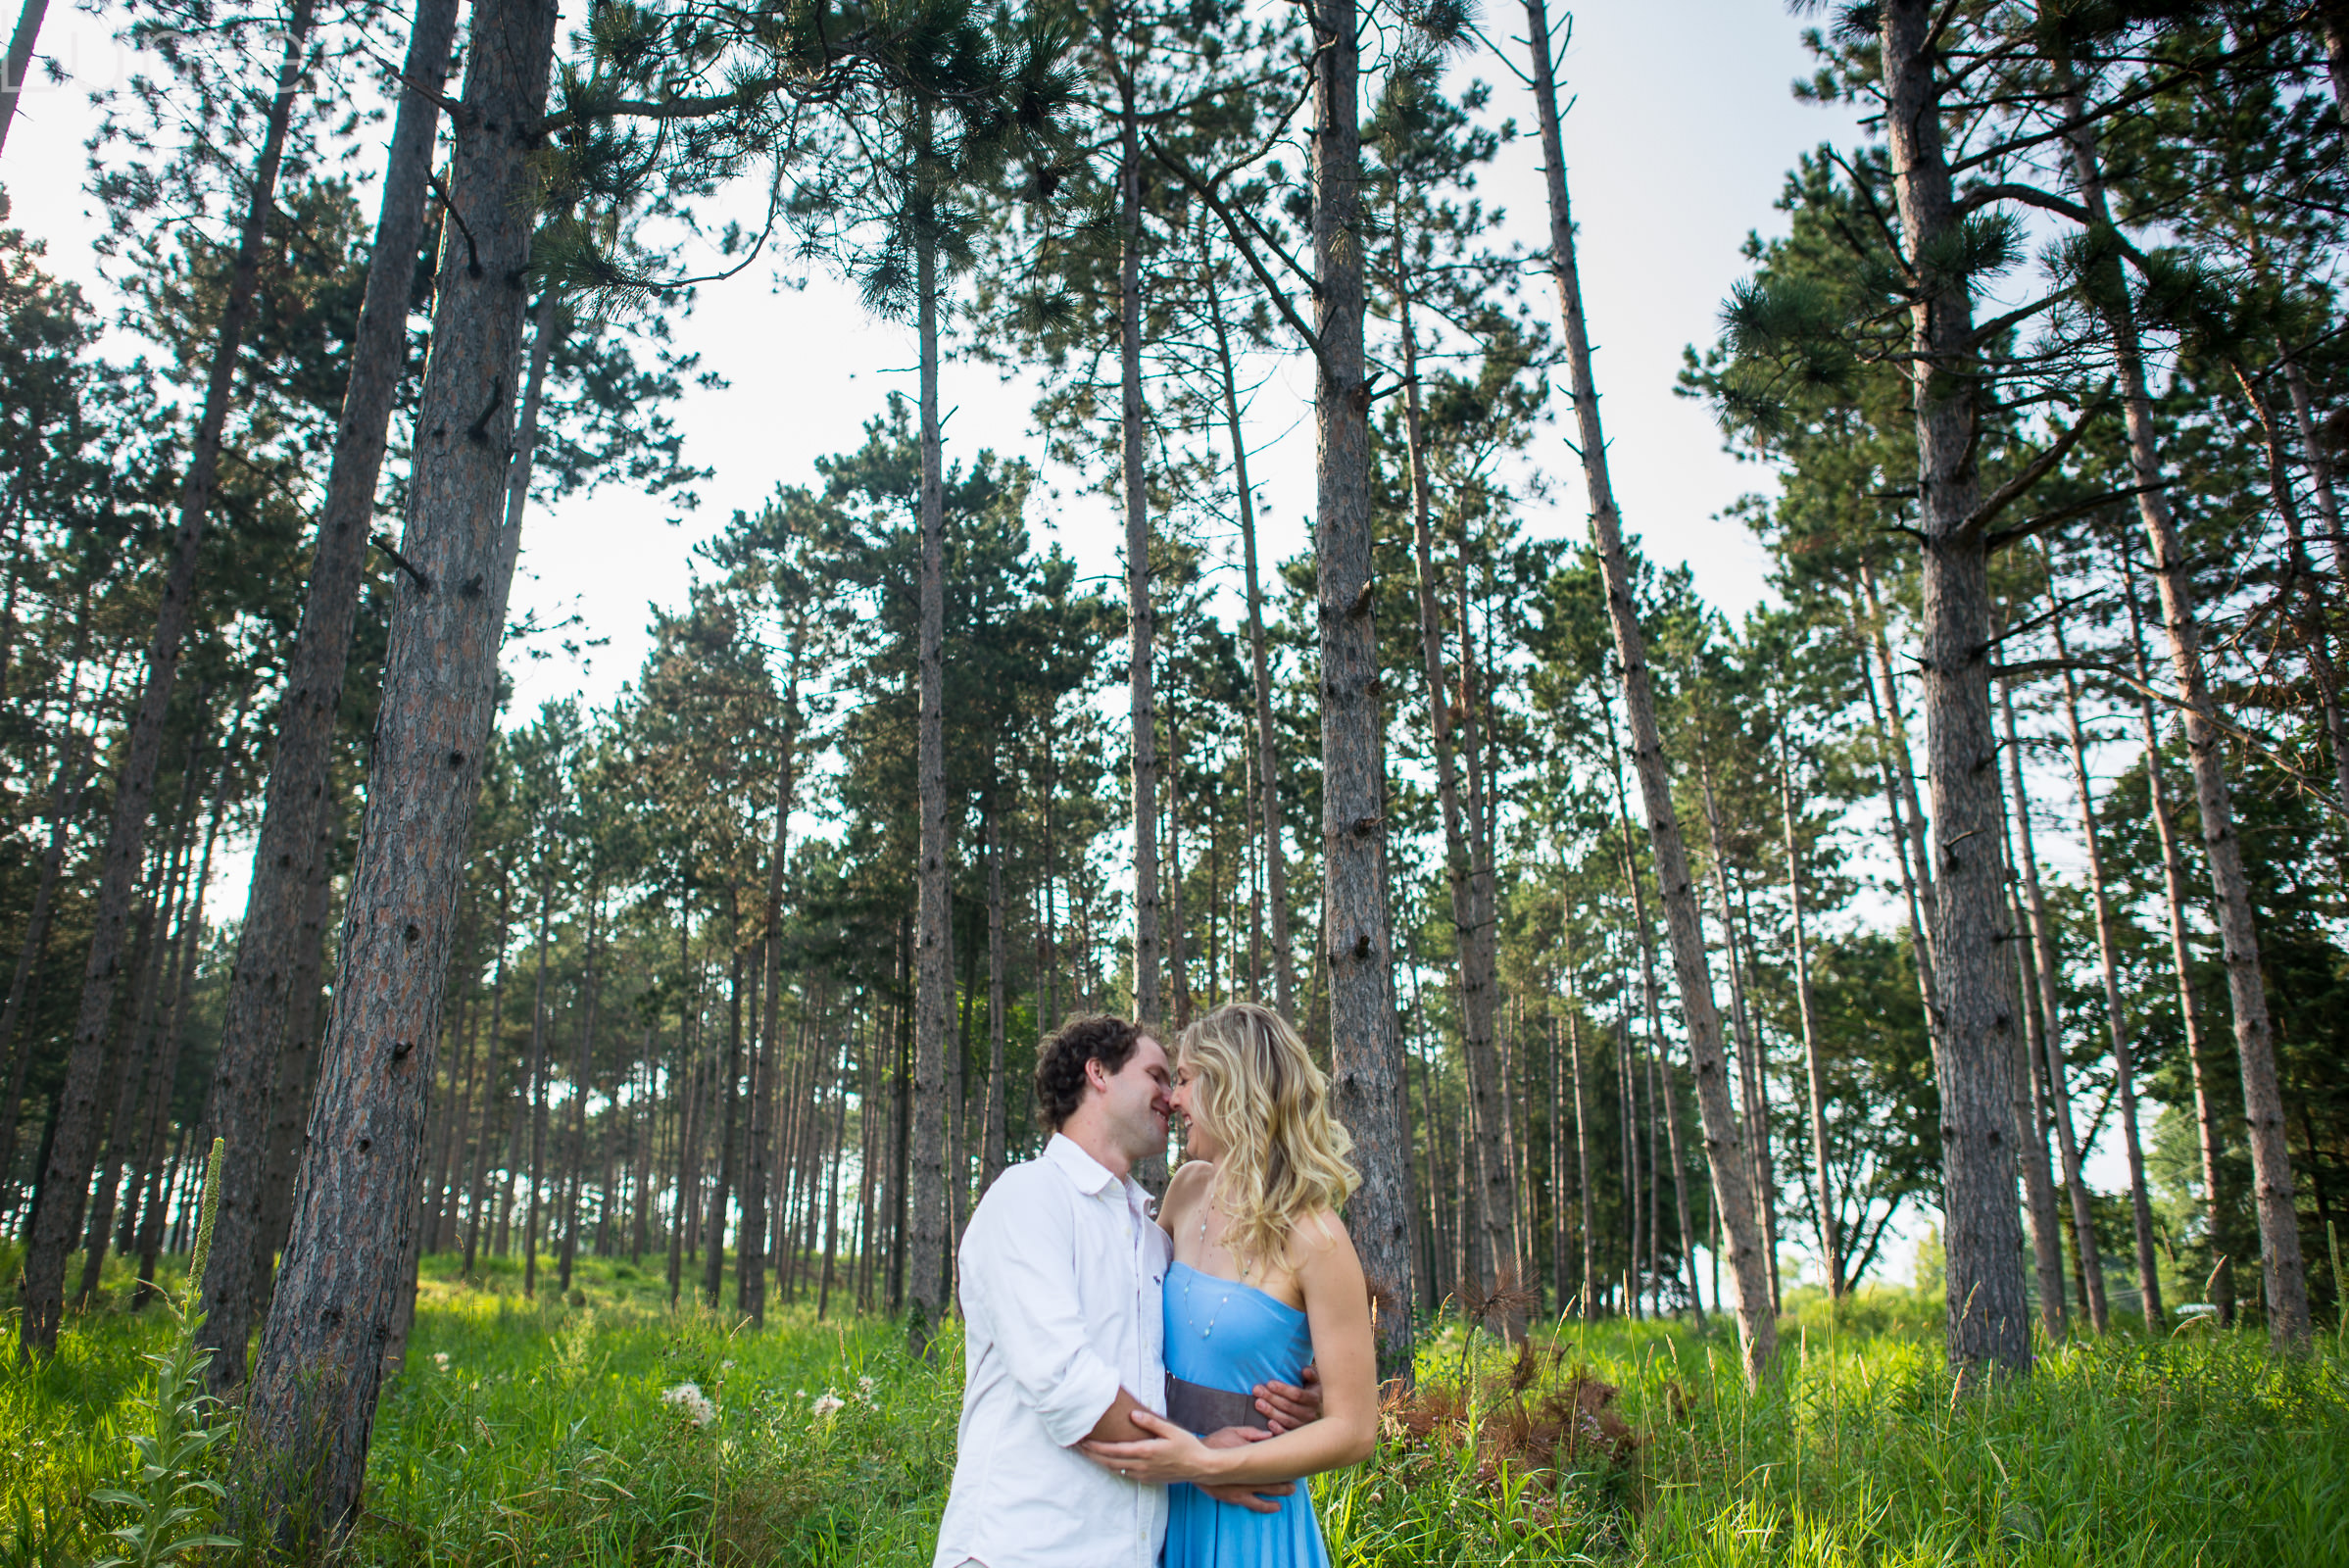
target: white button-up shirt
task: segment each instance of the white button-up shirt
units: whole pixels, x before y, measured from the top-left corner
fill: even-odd
[[[1039,1158],[1005,1170],[976,1207],[959,1248],[960,1299],[966,1326],[966,1378],[954,1479],[933,1562],[939,1568],[975,1561],[991,1568],[1153,1568],[1163,1542],[1168,1504],[1163,1487],[1128,1482],[1074,1449],[1111,1405],[1121,1386],[1155,1412],[1164,1413],[1162,1286],[1172,1248],[1150,1214],[1150,1199],[1132,1179],[1115,1177],[1069,1139],[1055,1133]]]

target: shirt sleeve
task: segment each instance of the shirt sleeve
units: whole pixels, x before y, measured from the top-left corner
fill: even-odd
[[[959,1257],[963,1312],[987,1333],[1024,1401],[1037,1412],[1051,1440],[1064,1448],[1084,1439],[1117,1398],[1120,1377],[1091,1347],[1078,1290],[1072,1214],[1066,1201],[1031,1201],[1013,1220],[1003,1203],[981,1205],[965,1235]],[[1012,1198],[1000,1180],[993,1197]]]

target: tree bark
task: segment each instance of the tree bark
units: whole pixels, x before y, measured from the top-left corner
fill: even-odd
[[[591,888],[588,920],[583,944],[582,1015],[573,1065],[566,1142],[563,1232],[559,1261],[559,1293],[568,1298],[576,1256],[579,1225],[579,1199],[585,1165],[587,1124],[586,1102],[594,1081],[594,1045],[599,996],[596,964],[601,892]]]
[[[408,318],[423,228],[442,87],[450,62],[459,0],[418,0],[401,74],[410,86],[398,98],[369,267],[326,484],[301,623],[290,655],[278,734],[227,991],[211,1093],[213,1125],[227,1142],[212,1256],[207,1266],[202,1342],[216,1352],[206,1375],[216,1395],[241,1385],[261,1250],[258,1228],[264,1161],[249,1156],[264,1146],[294,977],[308,943],[301,919],[329,788],[328,774],[351,643],[365,581],[370,529],[392,408],[408,359]]]
[[[1469,1104],[1471,1188],[1464,1196],[1464,1218],[1470,1218],[1466,1281],[1487,1290],[1511,1264],[1514,1250],[1503,1228],[1511,1200],[1508,1164],[1500,1150],[1501,1098],[1493,1040],[1492,976],[1480,963],[1479,921],[1472,893],[1471,853],[1462,817],[1452,728],[1453,708],[1444,656],[1439,579],[1432,549],[1432,506],[1411,304],[1399,231],[1395,241],[1405,446],[1410,471],[1412,535],[1420,640],[1435,765],[1435,779],[1444,843],[1444,865],[1455,950],[1455,972],[1460,989],[1462,1052]],[[1513,1340],[1521,1325],[1503,1325]]]
[[[1405,1130],[1387,870],[1387,820],[1372,564],[1374,534],[1363,339],[1364,296],[1359,119],[1359,24],[1355,0],[1310,0],[1313,66],[1312,229],[1315,273],[1317,608],[1322,694],[1324,904],[1319,963],[1328,984],[1333,1111],[1352,1133],[1362,1184],[1346,1216],[1372,1291],[1381,1373],[1409,1380],[1412,1343],[1409,1152]]]
[[[951,826],[943,743],[944,556],[942,471],[938,401],[938,284],[935,237],[925,229],[918,239],[921,489],[919,502],[920,572],[918,779],[920,821],[917,912],[917,962],[910,1143],[912,1210],[905,1238],[910,1252],[908,1341],[914,1355],[923,1357],[948,1306],[945,1062],[952,982],[949,952]],[[929,109],[918,109],[920,139],[926,149],[930,134]],[[1148,812],[1137,808],[1137,824],[1148,821]],[[1151,864],[1138,847],[1138,865]]]
[[[1582,1057],[1579,1045],[1579,1004],[1574,989],[1575,969],[1568,963],[1568,1050],[1573,1095],[1578,1190],[1581,1205],[1581,1265],[1578,1292],[1579,1306],[1578,1315],[1587,1321],[1593,1315],[1594,1254],[1594,1235],[1591,1220],[1592,1194],[1590,1150],[1587,1135],[1587,1113]]]
[[[241,722],[233,732],[213,776],[214,805],[193,885],[194,895],[182,919],[171,1006],[150,1081],[149,1107],[141,1162],[147,1208],[137,1227],[135,1241],[139,1255],[138,1285],[129,1303],[136,1309],[155,1294],[153,1280],[162,1249],[168,1199],[163,1162],[178,1061],[186,1039],[195,973],[204,929],[203,906],[212,861],[227,804],[222,782],[228,758],[236,754]],[[142,1186],[133,1185],[134,1198]]]
[[[131,1018],[119,1028],[119,1037],[112,1051],[101,1103],[112,1102],[100,1134],[101,1157],[92,1189],[86,1197],[81,1248],[82,1270],[71,1303],[76,1311],[86,1308],[95,1292],[111,1241],[124,1154],[157,1048],[156,1027],[160,994],[167,983],[166,956],[173,945],[171,928],[185,860],[184,821],[174,825],[173,840],[148,897],[143,901],[133,945]]]
[[[1789,748],[1783,723],[1779,735],[1783,830],[1786,860],[1792,952],[1800,1025],[1803,1034],[1812,1155],[1813,1200],[1831,1301],[1839,1301],[1845,1292],[1844,1255],[1838,1228],[1836,1201],[1831,1179],[1827,1142],[1824,1070],[1808,958],[1808,941],[1802,896],[1802,859],[1797,837]]]
[[[14,1204],[14,1157],[24,1084],[33,1052],[29,1042],[20,1048],[16,1037],[45,952],[56,889],[73,824],[77,819],[92,761],[91,745],[76,733],[67,740],[49,799],[49,835],[5,1004],[0,1005],[0,1059],[9,1063],[6,1099],[0,1102],[0,1212]]]
[[[759,1056],[755,1071],[751,1163],[745,1197],[745,1228],[738,1272],[739,1309],[756,1327],[763,1326],[767,1293],[765,1234],[770,1181],[767,1147],[774,1135],[769,1123],[775,1084],[785,1065],[780,1034],[783,982],[783,898],[789,852],[789,819],[794,801],[798,714],[797,701],[802,630],[795,623],[789,636],[776,791],[776,821],[766,882],[762,925],[764,935]]]
[[[491,988],[487,1044],[484,1048],[480,1110],[471,1158],[467,1191],[469,1200],[461,1277],[474,1279],[482,1218],[488,1201],[488,1175],[492,1141],[490,1107],[493,1102],[503,1102],[498,1091],[500,1073],[505,1056],[503,998],[507,975],[512,881],[509,865],[499,861],[498,910],[493,945],[496,959]]]
[[[1005,945],[1000,810],[995,793],[991,790],[985,806],[986,852],[988,866],[989,1068],[982,1138],[980,1191],[982,1196],[1003,1169],[1006,1161],[1005,1049],[1006,1042]]]
[[[1722,1055],[1719,1021],[1686,851],[1679,826],[1632,589],[1631,569],[1612,488],[1582,300],[1562,149],[1546,0],[1527,0],[1528,39],[1544,163],[1551,262],[1565,326],[1575,413],[1594,546],[1605,582],[1609,619],[1621,667],[1634,760],[1639,778],[1671,942],[1715,1200],[1723,1212],[1737,1294],[1736,1308],[1747,1381],[1756,1382],[1776,1354],[1777,1329],[1763,1253],[1756,1237],[1741,1131],[1737,1122]]]
[[[1771,1280],[1773,1311],[1780,1309],[1780,1289],[1777,1278],[1776,1180],[1772,1152],[1765,1076],[1757,1026],[1749,1019],[1737,925],[1733,912],[1718,808],[1712,786],[1707,740],[1700,723],[1698,738],[1699,779],[1723,938],[1723,952],[1731,982],[1734,1026],[1738,1053],[1736,1068],[1743,1110],[1742,1121],[1749,1152],[1748,1170],[1757,1203],[1756,1215]]]
[[[133,885],[142,864],[163,738],[186,631],[192,618],[195,579],[244,337],[252,318],[269,216],[315,17],[315,0],[295,0],[223,305],[204,400],[188,458],[139,701],[125,738],[93,910],[93,931],[58,1123],[44,1179],[45,1192],[60,1200],[36,1215],[25,1259],[21,1348],[26,1358],[53,1352],[62,1310],[64,1271],[96,1152],[99,1082],[120,973]]]
[[[2121,387],[2132,480],[2138,486],[2137,509],[2149,544],[2176,686],[2182,701],[2182,725],[2195,790],[2232,1009],[2247,1134],[2252,1158],[2271,1341],[2281,1350],[2305,1348],[2311,1334],[2306,1281],[2256,921],[2234,822],[2217,706],[2209,687],[2189,565],[2162,484],[2157,433],[2136,323],[2125,290],[2105,313]],[[2072,135],[2077,183],[2095,228],[2110,230],[2112,223],[2092,128],[2082,127]]]
[[[1973,307],[1966,279],[1923,265],[1950,243],[1962,221],[1943,149],[1934,0],[1888,0],[1879,9],[1888,137],[1902,240],[1913,276],[1909,369],[1918,451],[1923,604],[1921,659],[1932,810],[1933,950],[1939,1052],[1948,1358],[1959,1371],[1985,1364],[2026,1373],[2032,1359],[2015,1188],[2014,1123],[2006,1090],[2021,1042],[1999,947],[2010,934],[2003,890],[1996,755],[1988,680],[1990,599],[1978,460],[1982,392],[1974,374]]]
[[[2046,1121],[2037,1063],[2043,1059],[2041,1013],[2034,1010],[2031,1000],[2036,991],[2036,965],[2029,944],[2016,943],[2014,992],[2024,1023],[2010,1073],[2009,1089],[2024,1184],[2028,1228],[2040,1298],[2040,1319],[2051,1341],[2064,1338],[2068,1325],[2064,1286],[2061,1235],[2051,1165],[2046,1151]],[[2026,924],[2017,892],[2012,915],[2014,928],[2020,933]]]
[[[1100,21],[1103,57],[1118,89],[1118,279],[1120,408],[1120,482],[1124,518],[1129,628],[1128,669],[1134,874],[1133,1004],[1136,1021],[1154,1025],[1160,1018],[1161,917],[1158,873],[1155,713],[1153,667],[1155,617],[1151,595],[1150,530],[1148,509],[1146,411],[1141,368],[1142,152],[1134,81],[1118,48],[1116,7],[1103,7]]]
[[[2030,819],[2030,803],[2021,768],[2021,751],[2015,724],[2011,683],[2001,683],[2001,700],[2008,782],[2013,799],[2014,829],[2034,950],[2043,1023],[2041,1040],[2048,1097],[2048,1114],[2056,1132],[2070,1205],[2085,1307],[2092,1331],[2100,1336],[2110,1331],[2101,1261],[2093,1228],[2093,1205],[2081,1175],[2080,1153],[2073,1119],[2064,1057],[2058,991],[2059,972],[2051,920],[2040,884]]]
[[[417,436],[401,555],[414,568],[397,592],[362,835],[344,915],[338,973],[293,1224],[246,1409],[237,1495],[283,1527],[297,1500],[315,1527],[338,1535],[356,1515],[379,1384],[381,1350],[398,1305],[415,1206],[383,1196],[413,1192],[467,838],[497,702],[497,656],[514,567],[498,504],[513,455],[514,375],[519,361],[531,234],[527,201],[550,74],[558,7],[549,0],[482,0],[474,9],[450,183],[454,221],[444,236],[432,343],[416,416]]]
[[[2205,1034],[2198,994],[2193,981],[2187,922],[2187,874],[2176,828],[2168,806],[2157,713],[2151,697],[2140,694],[2140,719],[2145,741],[2144,763],[2147,776],[2150,813],[2163,857],[2165,904],[2172,963],[2179,994],[2180,1013],[2196,1117],[2198,1150],[2204,1185],[2205,1240],[2211,1257],[2213,1301],[2223,1327],[2233,1326],[2235,1302],[2231,1263],[2233,1245],[2231,1203],[2223,1176],[2219,1113],[2204,1049]],[[2122,557],[2135,667],[2140,684],[2149,680],[2133,572],[2125,553]]]
[[[522,1246],[524,1262],[523,1294],[526,1298],[535,1297],[538,1249],[538,1220],[544,1174],[547,1080],[545,1042],[547,1026],[546,989],[552,903],[555,875],[551,847],[542,847],[540,855],[548,857],[540,872],[540,898],[529,1043],[524,1081],[524,1101],[528,1146]]]
[[[2050,625],[2059,662],[2065,662],[2064,683],[2070,760],[2080,807],[2080,823],[2096,927],[2099,958],[2129,1175],[2140,1303],[2148,1333],[2156,1332],[2163,1319],[2162,1297],[2140,1138],[2132,1053],[2120,985],[2117,935],[2103,868],[2093,799],[2086,763],[2084,731],[2080,714],[2078,682],[2071,669],[2061,616]]]
[[[1861,634],[1864,684],[1877,740],[1875,759],[1902,887],[1912,957],[1933,1050],[1939,1048],[1930,1029],[1938,1012],[1933,997],[1931,946],[1925,911],[1931,901],[1930,892],[1921,893],[1917,864],[1922,851],[1922,823],[1913,808],[1914,783],[1904,739],[1893,734],[1897,703],[1886,651],[1871,615]]]
[[[717,1182],[707,1213],[704,1299],[713,1312],[721,1303],[726,1224],[733,1195],[742,1070],[742,1007],[743,960],[738,920],[729,917],[729,937],[732,950],[728,996],[728,1021],[723,1069],[717,1092]]]
[[[273,1290],[274,1266],[291,1223],[292,1191],[318,1073],[318,1007],[323,978],[324,942],[332,896],[332,845],[342,825],[343,812],[331,772],[328,777],[329,796],[318,815],[318,844],[309,858],[297,951],[289,978],[285,1023],[273,1069],[273,1087],[269,1100],[255,1216],[254,1253],[247,1323],[265,1315]]]

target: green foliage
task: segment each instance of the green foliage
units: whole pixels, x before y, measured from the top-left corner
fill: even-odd
[[[1780,1373],[1748,1394],[1727,1329],[1700,1336],[1669,1323],[1553,1323],[1527,1361],[1446,1317],[1422,1336],[1418,1409],[1453,1409],[1462,1419],[1389,1423],[1376,1459],[1313,1483],[1333,1564],[1352,1568],[1527,1564],[2086,1564],[2321,1565],[2349,1522],[2349,1365],[2329,1348],[2298,1362],[2270,1359],[2256,1331],[2042,1346],[2033,1377],[1958,1394],[1942,1362],[1937,1291],[1868,1288],[1833,1309],[1816,1293],[1790,1292]],[[385,1389],[368,1481],[368,1510],[347,1555],[366,1566],[646,1563],[914,1566],[928,1562],[952,1463],[961,1356],[910,1360],[897,1325],[873,1316],[816,1324],[805,1306],[774,1311],[763,1334],[710,1313],[664,1311],[665,1291],[621,1260],[582,1259],[583,1309],[519,1301],[500,1274],[484,1289],[457,1281],[455,1257],[429,1258],[407,1366]],[[106,1311],[65,1340],[101,1363],[73,1380],[10,1372],[0,1384],[0,1444],[102,1418],[109,1387],[126,1391],[162,1326]],[[12,1471],[0,1489],[0,1563],[88,1560],[95,1538],[73,1549],[85,1496]],[[1587,1386],[1603,1389],[1631,1443],[1553,1445],[1516,1416]],[[29,1553],[27,1540],[57,1543],[63,1553]]]
[[[147,1406],[149,1429],[128,1438],[137,1455],[137,1470],[128,1487],[99,1489],[91,1494],[91,1502],[122,1510],[125,1516],[105,1533],[116,1548],[91,1568],[153,1568],[189,1559],[206,1547],[238,1545],[237,1540],[208,1530],[226,1495],[216,1475],[216,1450],[234,1431],[204,1388],[203,1370],[211,1358],[183,1331],[164,1352],[146,1358],[156,1373]]]

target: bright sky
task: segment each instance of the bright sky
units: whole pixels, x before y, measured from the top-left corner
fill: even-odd
[[[1742,267],[1736,248],[1750,229],[1780,226],[1771,205],[1795,156],[1822,140],[1852,133],[1847,115],[1794,103],[1787,86],[1806,67],[1795,22],[1771,0],[1609,0],[1580,9],[1561,75],[1573,102],[1565,129],[1583,274],[1619,496],[1629,526],[1661,562],[1688,561],[1704,597],[1736,617],[1760,598],[1766,559],[1739,524],[1717,518],[1727,504],[1767,477],[1728,458],[1705,412],[1672,391],[1684,345],[1711,341],[1718,305]],[[690,460],[715,467],[702,510],[671,530],[662,501],[609,491],[532,514],[514,608],[546,622],[576,612],[607,645],[584,669],[560,659],[519,667],[518,714],[562,694],[607,703],[641,662],[649,606],[681,604],[694,568],[689,546],[781,483],[810,482],[814,457],[851,448],[891,388],[912,392],[910,333],[863,314],[852,289],[819,272],[802,290],[775,290],[758,270],[704,291],[697,311],[672,323],[677,342],[731,383],[723,392],[689,391],[676,411]],[[54,9],[41,42],[76,78],[62,90],[34,82],[12,133],[5,170],[15,224],[50,241],[53,266],[88,279],[87,246],[98,225],[80,189],[89,114],[82,93],[123,69],[108,19]],[[1309,369],[1293,360],[1256,396],[1249,434],[1264,491],[1267,561],[1304,549],[1312,497]],[[1036,453],[1027,418],[1035,388],[976,365],[949,365],[944,379],[950,458],[990,447],[1006,454]],[[1041,523],[1091,572],[1117,573],[1122,536],[1108,500],[1070,492]],[[1529,134],[1505,149],[1483,193],[1509,213],[1509,234],[1533,246],[1545,234],[1536,141]],[[1555,481],[1553,499],[1526,518],[1541,533],[1580,532],[1584,510],[1578,469],[1557,431],[1532,454]],[[1495,111],[1532,125],[1531,104],[1505,70],[1487,56],[1459,68],[1493,82]],[[1484,16],[1490,35],[1512,49],[1516,7],[1492,5]],[[1553,299],[1539,293],[1536,307],[1554,318]]]

